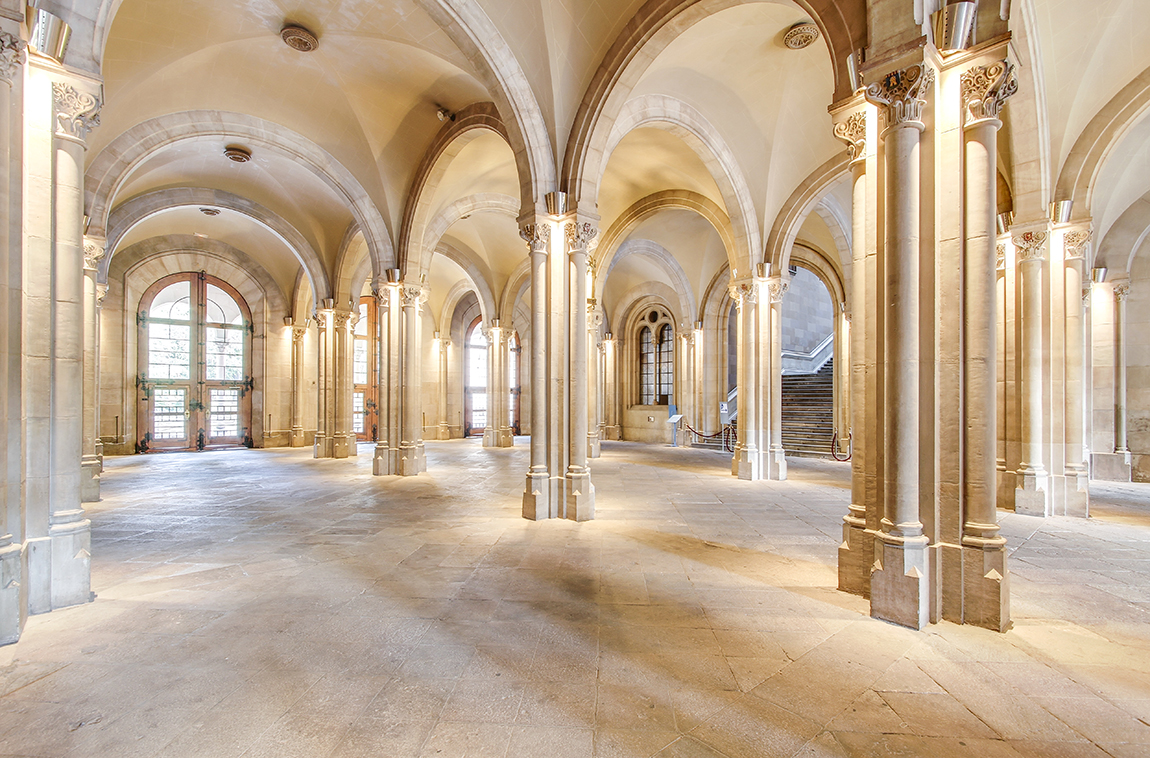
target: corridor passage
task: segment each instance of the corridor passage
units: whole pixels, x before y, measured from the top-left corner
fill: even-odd
[[[353,460],[313,460],[308,449],[163,454],[107,459],[102,502],[91,505],[93,603],[30,619],[24,641],[0,649],[0,756],[411,758],[578,758],[824,756],[978,756],[982,758],[1133,758],[1150,752],[1150,485],[1097,485],[1092,520],[1001,515],[1011,548],[1013,630],[1005,635],[944,622],[917,633],[869,618],[867,600],[836,591],[836,554],[849,495],[849,464],[793,458],[787,482],[747,482],[734,479],[721,452],[604,442],[602,458],[592,462],[598,514],[592,522],[526,522],[519,517],[528,450],[521,438],[513,449],[484,449],[475,441],[427,442],[429,472],[414,478],[372,477],[368,446]]]

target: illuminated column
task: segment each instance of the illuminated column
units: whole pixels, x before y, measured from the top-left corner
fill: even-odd
[[[438,425],[438,440],[450,440],[450,429],[448,415],[448,356],[451,345],[450,339],[445,338],[437,333],[436,340],[439,357],[439,402]]]
[[[618,360],[619,342],[608,332],[603,339],[605,422],[605,438],[609,440],[621,440],[619,390],[620,379],[618,373]]]
[[[106,240],[86,237],[84,241],[84,292],[83,299],[84,313],[83,336],[83,440],[81,464],[81,494],[83,502],[98,502],[100,498],[100,480],[101,464],[98,441],[98,374],[97,370],[99,318],[97,283],[98,266],[105,253]]]
[[[701,322],[697,322],[691,334],[691,343],[693,360],[692,369],[693,373],[692,380],[694,390],[692,408],[692,426],[701,432],[707,433],[704,397],[705,384],[704,380],[705,372],[705,340]]]
[[[354,311],[334,311],[333,317],[332,346],[333,350],[332,365],[334,369],[334,431],[332,435],[332,458],[344,458],[357,455],[357,441],[352,421],[353,405],[352,363],[353,357],[353,330],[357,315]]]
[[[1089,468],[1087,463],[1085,423],[1086,395],[1086,317],[1083,290],[1089,283],[1086,267],[1086,252],[1092,233],[1089,229],[1076,229],[1066,233],[1064,238],[1066,274],[1065,286],[1066,331],[1066,406],[1065,467],[1067,480],[1066,495],[1066,515],[1084,517],[1089,515]]]
[[[1021,354],[1023,389],[1023,400],[1021,410],[1023,459],[1019,471],[1021,481],[1015,495],[1015,509],[1019,514],[1048,516],[1048,477],[1043,461],[1044,392],[1043,387],[1043,303],[1044,273],[1048,233],[1044,231],[1029,231],[1013,238],[1017,254],[1020,283],[1022,290],[1022,323]]]
[[[84,321],[85,284],[83,247],[84,203],[83,197],[85,140],[90,129],[99,124],[100,99],[68,82],[54,81],[52,86],[56,117],[54,191],[54,238],[52,263],[54,330],[51,387],[52,400],[50,509],[51,567],[51,605],[56,608],[90,601],[90,524],[81,506],[82,457],[83,453]]]
[[[19,461],[24,452],[17,442],[21,437],[21,347],[19,314],[20,282],[9,279],[11,273],[19,268],[13,265],[21,252],[10,250],[8,225],[13,222],[8,213],[12,210],[10,158],[9,152],[12,117],[11,89],[14,81],[23,75],[24,41],[0,29],[0,205],[4,220],[0,243],[0,374],[0,434],[5,441],[5,455],[0,457],[0,645],[16,641],[20,636],[23,616],[21,594],[25,578],[21,562],[22,544],[21,474]]]
[[[758,293],[756,283],[750,279],[742,279],[731,284],[730,294],[736,305],[737,317],[737,372],[738,406],[737,438],[732,465],[732,473],[742,480],[757,480],[761,478],[759,467],[760,461],[757,439],[759,433],[756,397],[758,393],[756,386],[758,373],[756,369],[756,324]]]
[[[848,513],[844,518],[842,543],[838,551],[838,588],[857,595],[869,595],[871,566],[873,562],[873,534],[876,523],[873,499],[867,498],[868,463],[874,460],[873,449],[866,446],[867,430],[877,426],[867,413],[874,414],[874,405],[867,403],[867,329],[876,327],[868,317],[868,305],[873,299],[868,291],[866,232],[868,206],[867,177],[867,115],[865,102],[856,98],[847,109],[836,115],[835,136],[847,145],[852,181],[852,311],[846,320],[850,327],[850,426],[858,440],[852,439],[852,492]],[[868,529],[868,501],[873,522]]]
[[[600,390],[601,375],[600,358],[600,337],[603,315],[591,300],[587,306],[587,311],[589,326],[586,338],[588,355],[588,419],[587,452],[589,458],[600,458],[601,395]]]
[[[1130,280],[1121,280],[1114,283],[1113,292],[1115,300],[1114,315],[1114,426],[1115,434],[1114,453],[1126,456],[1127,465],[1131,461],[1127,438],[1127,349],[1126,326],[1126,303],[1130,288]]]
[[[1006,539],[1000,535],[997,517],[997,229],[996,225],[997,133],[1002,124],[998,117],[1006,100],[1018,89],[1013,66],[1004,60],[984,66],[976,66],[960,74],[964,119],[964,208],[965,214],[963,367],[964,371],[963,476],[963,620],[1003,632],[1009,625],[1009,588],[1006,565]]]
[[[333,458],[333,449],[335,405],[334,373],[332,344],[333,338],[333,321],[332,300],[328,299],[323,302],[323,307],[316,310],[314,317],[317,328],[317,428],[313,447],[315,458]]]
[[[373,475],[380,476],[399,474],[400,414],[400,293],[395,279],[388,277],[377,277],[374,283],[378,317],[377,322],[379,343],[378,386],[379,435],[373,457]]]
[[[548,366],[548,335],[547,266],[551,242],[551,227],[545,222],[522,227],[521,235],[526,241],[530,251],[531,289],[532,300],[530,381],[531,385],[531,418],[530,467],[526,477],[522,514],[524,518],[539,520],[551,517],[547,439],[549,435],[548,416],[549,393],[547,384]]]
[[[420,284],[403,284],[401,289],[404,332],[402,348],[403,380],[401,394],[402,420],[399,475],[414,476],[426,470],[426,459],[422,434],[422,380],[421,307],[428,297],[427,289]]]
[[[787,467],[782,439],[782,300],[789,286],[788,282],[780,277],[773,277],[767,281],[767,290],[769,298],[769,307],[763,307],[769,320],[769,353],[765,368],[766,376],[761,378],[769,382],[769,392],[766,400],[769,404],[768,426],[769,430],[769,446],[765,460],[763,477],[770,480],[783,481],[787,479]]]
[[[881,418],[886,430],[886,470],[888,485],[876,559],[877,566],[871,581],[871,616],[921,629],[929,622],[929,556],[919,509],[920,478],[920,280],[921,172],[920,139],[925,127],[921,117],[934,79],[934,71],[928,64],[915,64],[888,75],[867,89],[867,98],[884,108],[887,126],[882,136],[885,142],[886,232],[885,262],[886,308],[886,391]]]
[[[588,352],[588,250],[598,232],[591,224],[572,221],[565,225],[567,250],[571,263],[571,358],[569,368],[571,375],[569,462],[567,467],[566,518],[578,521],[585,521],[594,518],[595,491],[588,465]]]
[[[302,415],[305,362],[305,344],[308,331],[308,324],[292,324],[291,383],[291,434],[290,443],[291,447],[303,447],[305,443]]]
[[[483,447],[509,447],[513,445],[513,437],[509,419],[509,384],[507,354],[507,333],[495,319],[489,327],[484,327],[483,333],[488,343],[487,423],[484,432]]]

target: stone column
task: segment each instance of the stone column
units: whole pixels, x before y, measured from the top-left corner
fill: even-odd
[[[588,416],[589,408],[588,399],[588,249],[597,236],[597,231],[591,224],[572,221],[565,225],[567,252],[571,261],[572,293],[571,359],[570,440],[570,457],[567,469],[566,518],[578,521],[594,519],[595,492],[587,462]]]
[[[98,390],[99,383],[97,370],[99,319],[97,283],[98,266],[105,253],[106,240],[86,237],[84,241],[84,257],[83,392],[83,436],[81,466],[81,502],[98,502],[100,498],[100,475],[102,466],[99,450],[98,407],[99,403]]]
[[[1023,389],[1023,401],[1021,409],[1023,459],[1019,471],[1020,485],[1015,494],[1015,511],[1022,514],[1044,516],[1048,515],[1048,477],[1043,461],[1043,430],[1044,408],[1043,373],[1043,305],[1044,269],[1048,233],[1044,231],[1029,231],[1014,237],[1022,295],[1022,323],[1021,354]]]
[[[605,438],[609,440],[621,440],[621,435],[619,393],[619,381],[617,364],[619,344],[611,333],[607,333],[603,339],[605,422]]]
[[[497,319],[482,330],[488,342],[488,374],[487,399],[488,405],[487,424],[484,431],[483,447],[510,447],[514,443],[509,423],[509,391],[507,369],[507,335]]]
[[[317,425],[313,448],[315,458],[329,458],[333,456],[334,410],[334,369],[332,363],[333,311],[328,307],[316,310],[314,317],[317,329]],[[332,301],[326,300],[323,305],[330,305]]]
[[[12,110],[10,89],[22,72],[25,42],[0,29],[0,210],[5,221],[0,230],[0,322],[0,392],[0,433],[5,441],[4,455],[0,456],[0,645],[15,642],[20,636],[24,616],[20,590],[25,581],[21,558],[21,499],[20,486],[23,448],[17,441],[21,438],[20,389],[21,350],[19,309],[20,283],[8,278],[14,269],[13,258],[19,258],[19,251],[11,251],[9,228],[12,207],[10,157]]]
[[[767,371],[768,376],[762,378],[769,382],[769,448],[766,455],[764,477],[769,480],[784,481],[787,477],[787,466],[782,438],[782,301],[790,283],[779,276],[767,280],[767,290],[769,298],[769,359]]]
[[[402,420],[399,475],[414,476],[426,470],[426,459],[422,434],[422,377],[421,306],[426,302],[428,294],[425,287],[418,283],[403,284],[401,289],[404,333],[402,348],[403,379],[401,395]]]
[[[875,418],[866,418],[866,346],[868,322],[866,318],[868,298],[866,269],[867,175],[866,169],[867,117],[864,103],[856,103],[852,111],[844,114],[834,128],[835,137],[847,144],[852,183],[852,312],[848,322],[851,328],[850,362],[851,428],[859,432],[859,439],[852,444],[852,491],[848,514],[844,517],[843,541],[838,551],[838,586],[840,590],[863,596],[870,595],[870,571],[873,560],[873,531],[868,531],[865,487],[867,472],[868,452],[862,432],[875,424]]]
[[[737,319],[736,351],[738,400],[737,435],[736,447],[732,461],[732,473],[740,479],[757,480],[761,478],[760,459],[757,442],[758,430],[757,425],[758,417],[756,377],[756,323],[758,293],[756,283],[749,278],[732,283],[730,293],[736,305]]]
[[[357,313],[339,310],[333,313],[332,319],[333,325],[332,338],[334,377],[334,431],[332,435],[332,457],[340,459],[357,455],[357,441],[352,420],[354,387],[352,383],[353,339],[353,331]]]
[[[394,475],[399,473],[400,412],[399,396],[401,383],[399,358],[400,342],[399,295],[398,286],[386,277],[378,277],[374,283],[378,317],[377,321],[379,345],[378,378],[379,435],[373,456],[373,475],[378,476]]]
[[[307,324],[292,323],[291,382],[291,432],[290,443],[291,447],[304,447],[305,439],[302,419],[305,364],[305,344],[308,331]]]
[[[963,371],[964,382],[963,463],[963,617],[966,622],[1004,632],[1009,626],[1009,588],[1006,565],[1006,539],[1000,535],[996,509],[997,489],[997,249],[996,207],[998,118],[1006,99],[1018,90],[1013,66],[1005,60],[963,71],[960,82],[964,113],[964,209],[965,213]]]
[[[705,343],[702,322],[697,322],[691,334],[692,370],[692,385],[694,390],[692,408],[692,426],[701,432],[708,433],[704,398],[705,382]]]
[[[548,340],[547,319],[547,263],[551,241],[551,227],[544,222],[523,227],[520,234],[526,241],[530,252],[532,309],[530,378],[531,388],[531,419],[530,466],[526,479],[522,513],[524,518],[539,520],[551,517],[549,497],[549,483],[550,475],[547,462],[548,412],[549,394],[547,390],[547,344]]]
[[[1066,274],[1065,280],[1066,336],[1066,407],[1065,468],[1067,480],[1066,497],[1066,515],[1084,517],[1089,516],[1089,468],[1087,464],[1085,422],[1086,396],[1086,315],[1082,292],[1090,281],[1086,268],[1087,248],[1093,232],[1084,228],[1067,232],[1064,239]]]
[[[57,608],[90,601],[90,524],[81,506],[83,431],[83,342],[84,302],[83,247],[84,201],[83,197],[85,140],[89,130],[99,124],[100,100],[66,82],[52,83],[56,117],[54,188],[55,192],[53,273],[55,333],[51,382],[52,402],[50,512],[52,607]]]
[[[596,306],[595,301],[591,299],[587,305],[587,315],[589,326],[586,338],[588,354],[588,424],[587,447],[588,458],[600,458],[600,440],[601,400],[600,385],[601,379],[599,337],[603,316]]]
[[[872,616],[919,629],[929,623],[929,556],[919,510],[920,396],[920,195],[922,112],[935,77],[933,69],[923,62],[892,73],[867,89],[867,98],[885,108],[886,220],[885,273],[886,287],[886,394],[883,417],[886,433],[887,492],[875,570],[871,581]]]
[[[439,404],[437,438],[441,440],[450,440],[450,429],[448,415],[448,389],[449,379],[448,366],[449,351],[452,344],[450,339],[445,338],[440,335],[437,339],[439,359]]]
[[[1125,456],[1128,465],[1131,458],[1127,440],[1127,349],[1126,326],[1126,303],[1130,288],[1129,280],[1116,281],[1113,287],[1115,301],[1114,314],[1114,425],[1115,436],[1114,453]]]

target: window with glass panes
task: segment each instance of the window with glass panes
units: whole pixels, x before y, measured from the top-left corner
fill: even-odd
[[[487,425],[487,416],[488,406],[487,397],[488,343],[481,327],[481,318],[476,318],[469,327],[464,353],[465,369],[465,392],[466,436],[482,435]]]
[[[670,403],[673,395],[674,377],[674,331],[668,312],[661,310],[653,310],[644,315],[638,326],[637,343],[638,373],[638,403],[642,405],[664,405]]]
[[[360,301],[353,333],[353,401],[352,416],[353,430],[359,440],[374,441],[378,430],[377,399],[378,393],[377,364],[378,348],[377,313],[373,296],[362,296]]]

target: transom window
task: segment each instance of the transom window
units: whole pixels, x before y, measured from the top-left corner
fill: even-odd
[[[673,395],[674,359],[674,331],[669,314],[661,310],[652,310],[640,321],[638,339],[639,381],[639,405],[666,405],[670,403]]]

